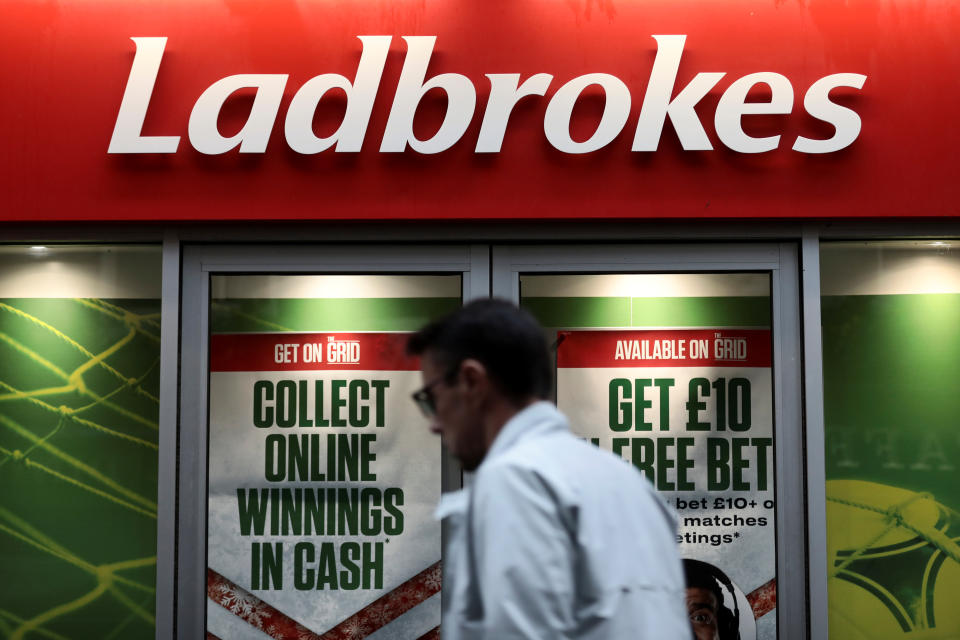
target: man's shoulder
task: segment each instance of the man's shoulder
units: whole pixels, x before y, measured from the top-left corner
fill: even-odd
[[[618,456],[591,443],[584,438],[578,437],[568,430],[553,432],[539,438],[534,438],[520,442],[503,457],[508,464],[527,465],[542,465],[548,467],[556,467],[560,470],[590,468],[604,469],[610,473],[622,474],[641,477],[633,466]]]
[[[578,494],[592,486],[618,486],[646,492],[649,483],[635,467],[622,459],[564,430],[521,441],[502,454],[482,465],[478,472],[478,480],[500,478],[498,483],[510,480],[535,482],[553,487],[569,489]]]
[[[550,468],[569,458],[590,462],[595,461],[596,448],[575,436],[569,430],[563,429],[521,439],[495,458],[484,464],[481,468],[496,469],[531,470]]]

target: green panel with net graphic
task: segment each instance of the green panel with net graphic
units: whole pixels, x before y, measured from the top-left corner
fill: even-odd
[[[160,347],[160,302],[153,299],[45,298],[0,298],[0,487],[0,559],[4,578],[0,583],[0,638],[153,638],[154,632],[156,561],[159,351]]]
[[[921,637],[928,638],[960,638],[960,612],[955,605],[960,597],[960,490],[957,480],[960,456],[960,433],[957,429],[960,401],[957,386],[960,375],[960,294],[827,295],[822,299],[825,406],[830,623],[831,638]]]

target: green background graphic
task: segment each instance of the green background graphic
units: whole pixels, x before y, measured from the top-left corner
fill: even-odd
[[[0,576],[0,638],[153,639],[155,622],[157,452],[160,333],[159,300],[0,298]]]
[[[944,616],[942,609],[960,598],[954,584],[960,553],[957,543],[960,538],[960,481],[960,430],[956,427],[960,409],[960,330],[960,294],[904,294],[888,295],[825,296],[822,300],[828,518],[828,535],[832,548],[859,535],[860,545],[841,550],[830,560],[831,638],[891,637],[924,630],[937,630],[930,638],[960,638],[960,616]],[[928,526],[918,514],[925,504],[931,513]],[[889,611],[889,617],[877,616],[875,605]]]
[[[648,298],[617,296],[592,297],[522,297],[521,306],[532,313],[543,326],[554,328],[674,327],[768,327],[770,323],[770,298],[762,296],[693,297],[672,297]]]
[[[441,297],[419,298],[303,298],[247,299],[236,298],[215,300],[211,303],[210,324],[212,333],[273,332],[296,331],[414,331],[429,321],[456,310],[462,304],[459,298]]]

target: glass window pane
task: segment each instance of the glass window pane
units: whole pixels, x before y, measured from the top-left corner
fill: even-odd
[[[955,606],[960,588],[960,485],[957,481],[960,439],[956,416],[960,415],[960,251],[956,242],[945,240],[901,242],[824,243],[821,247],[822,311],[826,447],[829,620],[831,638],[886,637],[929,629],[930,637],[960,636],[960,610]]]
[[[688,572],[688,607],[700,633],[709,625],[704,620],[702,589],[709,587],[718,605],[710,614],[721,621],[720,637],[776,638],[776,583],[770,279],[767,273],[725,273],[679,274],[652,273],[587,275],[521,275],[521,303],[547,328],[557,356],[557,405],[569,416],[574,432],[630,462],[649,478],[680,516],[677,540]]]
[[[0,637],[153,638],[155,609],[160,328],[161,250],[155,246],[0,246],[0,567]]]
[[[208,632],[219,638],[251,637],[273,625],[304,633],[342,637],[377,631],[383,638],[414,639],[435,631],[440,623],[440,527],[432,515],[441,492],[441,446],[410,397],[422,384],[418,362],[404,353],[408,335],[428,321],[461,306],[461,276],[457,275],[245,275],[212,277],[211,315],[208,528]]]

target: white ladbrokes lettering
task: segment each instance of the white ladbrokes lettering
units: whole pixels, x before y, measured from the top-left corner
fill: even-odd
[[[436,40],[436,36],[405,36],[407,51],[379,150],[383,153],[400,153],[410,149],[422,154],[434,154],[449,149],[463,138],[477,109],[477,91],[471,79],[453,72],[425,78]],[[357,153],[361,150],[393,36],[358,36],[363,48],[354,81],[333,72],[311,78],[295,93],[285,116],[284,133],[288,147],[300,154],[315,154],[333,148],[335,152]],[[187,125],[190,145],[201,154],[218,155],[239,148],[239,153],[264,153],[276,120],[288,77],[284,74],[242,74],[224,77],[210,85],[196,100]],[[676,80],[686,35],[655,35],[657,52],[641,106],[631,149],[635,152],[656,152],[665,121],[669,117],[683,150],[709,150],[713,148],[695,106],[727,75],[722,72],[699,72],[687,85],[676,91]],[[632,99],[629,87],[614,75],[593,72],[570,80],[556,90],[547,103],[543,126],[546,140],[561,153],[580,154],[598,150],[612,142],[628,124]],[[735,80],[720,97],[714,117],[715,132],[723,145],[738,153],[761,153],[779,148],[781,136],[752,137],[742,129],[743,115],[792,113],[795,89],[785,75],[760,71]],[[142,129],[166,45],[166,37],[133,37],[136,51],[108,150],[114,154],[176,153],[180,136],[143,136]],[[830,100],[830,91],[840,87],[862,90],[867,76],[854,73],[837,73],[818,79],[807,90],[802,101],[807,114],[834,127],[833,137],[815,140],[798,135],[791,148],[799,153],[816,154],[836,152],[855,142],[862,128],[859,114]],[[475,153],[500,153],[513,108],[523,97],[545,96],[554,78],[548,73],[536,73],[521,82],[521,74],[485,74],[491,86],[475,147]],[[591,86],[600,87],[605,97],[603,114],[592,136],[579,143],[570,136],[570,116],[579,97]],[[447,110],[434,136],[422,141],[413,132],[414,115],[425,94],[436,88],[447,94]],[[332,88],[344,91],[348,102],[339,129],[323,139],[316,136],[312,128],[313,117],[322,97]],[[223,137],[216,126],[226,99],[240,89],[252,89],[256,92],[245,124],[234,136]],[[748,94],[756,85],[766,85],[770,95],[767,101],[747,101]]]

